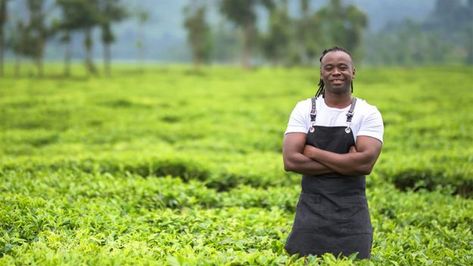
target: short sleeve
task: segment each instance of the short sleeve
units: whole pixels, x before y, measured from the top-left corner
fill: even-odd
[[[357,135],[357,136],[361,136],[361,135],[375,138],[383,142],[384,127],[382,118],[381,114],[377,108],[373,106],[368,114],[366,115],[361,124],[360,129]]]
[[[302,133],[307,133],[309,128],[309,120],[310,120],[309,116],[310,110],[307,109],[309,108],[306,101],[302,101],[297,103],[292,112],[290,116],[285,134],[289,133],[293,133],[297,132]]]

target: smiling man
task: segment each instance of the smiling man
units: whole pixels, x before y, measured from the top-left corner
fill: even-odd
[[[384,127],[381,115],[377,108],[360,99],[352,96],[355,71],[351,55],[346,49],[334,47],[324,51],[320,58],[320,74],[319,89],[314,97],[300,102],[295,107],[291,114],[284,138],[283,155],[285,170],[302,174],[302,190],[297,207],[292,231],[287,240],[286,249],[290,254],[309,255],[321,255],[325,253],[348,256],[354,253],[361,259],[370,257],[373,232],[365,192],[365,175],[369,175],[382,149]]]

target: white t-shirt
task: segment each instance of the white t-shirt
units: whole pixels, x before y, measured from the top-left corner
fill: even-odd
[[[359,136],[369,136],[377,139],[383,142],[384,125],[381,114],[376,107],[369,104],[364,100],[358,98],[355,106],[354,113],[350,127],[351,127],[355,142],[358,135]],[[350,108],[350,105],[342,109],[330,107],[325,104],[324,98],[321,95],[316,101],[317,116],[316,117],[316,126],[332,127],[347,126],[346,115]],[[307,133],[310,127],[310,113],[312,108],[311,97],[297,103],[290,116],[287,128],[285,134],[294,132]]]

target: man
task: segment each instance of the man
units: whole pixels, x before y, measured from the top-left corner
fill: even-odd
[[[349,51],[339,47],[334,47],[324,51],[320,59],[320,76],[319,89],[314,98],[299,102],[291,113],[283,144],[283,156],[285,170],[302,174],[302,190],[297,207],[293,227],[286,244],[286,249],[290,254],[309,255],[320,255],[327,253],[347,256],[354,253],[361,259],[370,257],[372,238],[372,229],[365,192],[365,176],[370,173],[381,151],[384,131],[382,118],[377,108],[360,99],[352,96],[355,69]]]

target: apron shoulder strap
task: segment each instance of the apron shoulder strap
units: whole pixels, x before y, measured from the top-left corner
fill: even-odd
[[[357,98],[355,97],[353,97],[351,104],[351,106],[349,110],[346,115],[347,117],[347,118],[346,122],[350,123],[353,117],[354,113],[354,109],[356,105]]]
[[[315,122],[317,113],[316,106],[316,97],[312,97],[311,99],[312,105],[310,115],[311,122],[311,126],[313,127],[315,126]]]

